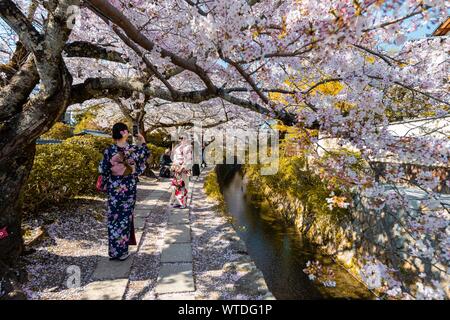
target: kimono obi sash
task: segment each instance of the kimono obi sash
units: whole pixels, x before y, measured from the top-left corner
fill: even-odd
[[[135,163],[133,159],[129,159],[125,160],[124,153],[120,152],[116,154],[111,158],[111,172],[113,176],[126,176],[131,174],[135,172],[135,166],[134,168]]]

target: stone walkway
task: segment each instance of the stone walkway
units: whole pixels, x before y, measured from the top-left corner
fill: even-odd
[[[88,300],[120,300],[124,298],[129,282],[131,271],[136,254],[146,248],[143,248],[143,236],[146,226],[146,221],[154,207],[164,205],[168,202],[169,194],[169,181],[163,181],[153,185],[140,183],[138,186],[138,195],[134,215],[135,231],[137,246],[130,246],[131,256],[125,261],[111,261],[106,254],[99,259],[97,266],[91,278],[91,282],[83,288],[83,294],[81,299]]]
[[[155,292],[162,301],[166,298],[171,299],[173,294],[177,294],[182,293],[182,296],[175,296],[176,299],[187,300],[194,299],[194,295],[188,293],[195,292],[195,286],[193,272],[193,263],[191,239],[191,232],[189,214],[192,198],[192,191],[196,182],[196,178],[190,181],[188,200],[188,208],[183,209],[177,208],[169,208],[168,220],[163,249],[161,255],[161,265],[155,290]]]
[[[238,238],[230,225],[226,222],[226,229],[218,231],[220,236],[233,241],[229,248],[238,250],[231,260],[224,256],[216,270],[209,270],[212,266],[206,266],[202,259],[222,255],[221,249],[216,247],[214,242],[210,242],[211,248],[196,247],[193,256],[193,245],[200,246],[201,238],[199,220],[203,220],[205,230],[213,229],[214,225],[208,226],[206,219],[213,224],[217,214],[214,210],[209,210],[209,204],[203,201],[206,196],[203,191],[203,173],[201,177],[192,179],[189,186],[188,205],[187,209],[171,208],[168,204],[170,193],[170,183],[167,179],[153,183],[140,183],[138,187],[138,198],[136,203],[135,216],[136,237],[138,245],[130,247],[132,254],[125,262],[110,261],[107,255],[100,257],[89,283],[82,288],[82,299],[92,300],[151,299],[167,300],[174,299],[180,300],[233,298],[242,296],[252,298],[247,292],[252,290],[265,299],[274,299],[267,287],[262,274],[256,267],[246,252],[245,244]],[[238,288],[242,294],[227,297],[216,293],[212,295],[213,289],[206,288],[205,281],[210,282],[205,276],[207,270],[237,280],[227,286]],[[243,270],[245,275],[239,283],[239,277],[231,277],[226,274],[230,270]],[[191,230],[193,222],[196,232],[193,237]],[[197,280],[194,267],[200,275]],[[252,281],[243,283],[244,278]],[[220,224],[225,225],[221,219]]]

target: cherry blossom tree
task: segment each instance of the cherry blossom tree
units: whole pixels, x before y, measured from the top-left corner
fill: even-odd
[[[185,103],[210,108],[226,103],[240,109],[242,113],[259,114],[266,119],[277,119],[287,126],[296,126],[307,134],[313,129],[336,139],[340,145],[355,148],[362,160],[370,164],[375,159],[396,156],[398,162],[414,160],[426,165],[448,165],[449,140],[426,135],[408,139],[397,138],[388,129],[393,115],[409,118],[422,115],[411,111],[410,104],[399,103],[394,91],[402,90],[414,104],[425,100],[428,114],[438,118],[448,115],[448,41],[439,38],[407,42],[407,35],[423,24],[442,20],[448,14],[449,4],[444,0],[342,0],[338,1],[220,0],[207,1],[71,0],[0,0],[1,35],[0,48],[0,165],[0,228],[6,227],[8,235],[0,240],[0,276],[4,275],[21,252],[19,193],[33,163],[34,141],[58,119],[68,106],[103,98],[124,102],[138,92],[145,101],[167,102],[171,109]],[[361,173],[352,169],[356,160],[353,154],[327,152],[330,156],[325,161],[317,151],[323,149],[318,138],[312,134],[304,150],[327,171],[323,174],[337,177],[342,188],[359,192],[368,206],[381,211],[385,206],[407,207],[408,199],[398,188],[391,192],[374,180],[371,168]],[[411,219],[407,231],[418,238],[414,252],[418,256],[429,255],[431,241],[419,231],[424,229],[435,231],[439,249],[432,258],[448,266],[448,207],[442,206],[431,215]],[[425,171],[415,183],[432,199],[440,199],[434,190],[436,178]],[[400,167],[385,174],[386,182],[397,186],[404,178]],[[403,49],[393,54],[382,50],[382,43],[394,43]],[[397,282],[393,281],[393,292],[397,293]]]

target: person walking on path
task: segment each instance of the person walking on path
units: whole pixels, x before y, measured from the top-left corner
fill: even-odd
[[[201,167],[207,168],[206,157],[205,151],[208,146],[213,142],[215,141],[215,137],[214,137],[208,142],[202,142],[202,148],[201,153],[202,151],[201,157],[202,155],[202,160]],[[203,141],[203,136],[202,139]]]
[[[186,192],[188,192],[189,180],[192,170],[193,155],[192,154],[192,147],[187,135],[181,135],[179,138],[179,142],[173,149],[171,157],[172,159],[172,165],[171,169],[173,173],[175,179],[182,179]],[[174,188],[169,203],[173,205],[175,198],[176,187]]]
[[[102,177],[102,186],[108,194],[107,209],[109,250],[109,256],[111,260],[126,260],[129,255],[128,245],[136,245],[134,230],[133,214],[136,198],[138,176],[145,172],[146,161],[150,155],[150,151],[147,146],[144,138],[141,134],[137,134],[137,145],[128,144],[127,140],[129,136],[128,127],[123,123],[116,123],[112,129],[112,135],[115,142],[104,151],[103,158],[99,166],[99,171]]]
[[[166,149],[164,154],[161,155],[160,160],[160,172],[159,176],[162,177],[170,178],[170,168],[172,164],[171,154],[171,150],[170,149]]]

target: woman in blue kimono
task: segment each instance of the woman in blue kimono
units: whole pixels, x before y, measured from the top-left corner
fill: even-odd
[[[107,213],[108,225],[109,255],[111,260],[126,260],[129,256],[128,246],[137,244],[134,235],[133,213],[136,200],[136,196],[138,176],[144,172],[146,161],[150,154],[143,136],[139,134],[137,136],[138,145],[132,145],[128,144],[127,140],[129,136],[128,127],[122,123],[116,123],[113,127],[113,138],[116,142],[104,151],[104,155],[99,167],[99,170],[102,177],[102,188],[108,193],[108,208]]]

